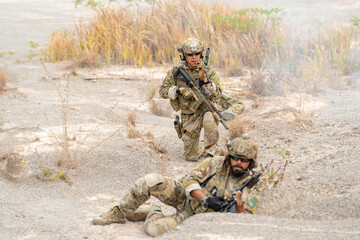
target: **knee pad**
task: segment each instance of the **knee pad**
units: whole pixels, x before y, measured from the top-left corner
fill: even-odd
[[[150,173],[152,174],[148,174],[144,177],[145,179],[146,185],[149,187],[151,187],[161,184],[165,181],[165,179],[161,174],[157,173]]]
[[[153,237],[156,237],[165,233],[170,230],[175,230],[177,226],[178,225],[176,220],[173,218],[169,217],[165,217],[152,222],[147,223],[144,227],[146,233]]]
[[[216,121],[212,113],[210,112],[206,112],[204,116],[203,123],[204,131],[205,129],[208,130],[213,130],[217,131],[218,126]]]

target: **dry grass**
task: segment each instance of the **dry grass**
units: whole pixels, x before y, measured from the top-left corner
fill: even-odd
[[[0,94],[1,94],[8,81],[8,77],[6,73],[5,69],[0,69]]]
[[[359,65],[354,60],[354,55],[351,48],[352,42],[360,42],[359,30],[348,25],[337,25],[335,26],[330,26],[320,29],[312,36],[301,43],[301,54],[303,57],[300,61],[296,70],[298,75],[303,79],[305,84],[320,80],[327,82],[331,86],[340,90],[342,84],[341,81],[341,76],[359,70]]]
[[[181,44],[186,38],[193,37],[200,39],[205,45],[211,49],[211,63],[216,67],[222,68],[227,76],[242,75],[245,68],[253,69],[252,82],[256,87],[255,92],[262,95],[277,94],[286,94],[286,79],[278,76],[287,71],[296,73],[306,87],[309,82],[324,81],[337,88],[341,87],[341,75],[346,74],[359,70],[359,64],[354,61],[354,52],[351,46],[360,42],[359,26],[359,19],[353,17],[352,24],[328,26],[320,26],[317,30],[312,26],[314,34],[309,38],[295,39],[292,30],[283,28],[280,16],[281,9],[277,8],[265,9],[258,8],[252,9],[234,9],[230,6],[220,3],[209,3],[205,1],[188,0],[186,5],[180,0],[159,0],[151,7],[143,9],[96,7],[94,16],[87,21],[74,22],[73,29],[60,30],[53,33],[50,37],[43,57],[50,61],[73,61],[76,66],[83,66],[95,67],[104,62],[110,63],[152,67],[157,64],[167,65],[173,64],[179,60],[179,54],[176,49],[176,45]],[[147,95],[152,98],[152,91]]]
[[[153,85],[150,89],[146,90],[145,91],[146,101],[151,101],[156,95],[158,91],[158,87],[154,86]]]
[[[243,65],[253,66],[261,62],[261,58],[267,53],[273,51],[272,44],[272,38],[277,37],[278,27],[276,18],[278,11],[276,9],[269,11],[258,9],[234,11],[230,6],[218,3],[213,3],[209,5],[204,1],[189,0],[186,5],[179,0],[156,1],[152,11],[145,11],[140,9],[132,10],[125,8],[114,9],[104,8],[97,9],[94,18],[87,23],[81,22],[74,23],[74,29],[54,32],[49,39],[45,54],[47,59],[53,61],[75,60],[91,67],[98,65],[103,59],[108,63],[131,64],[138,66],[173,63],[178,61],[178,54],[174,47],[189,37],[197,37],[213,50],[211,54],[214,65],[223,67],[233,72]]]
[[[258,186],[258,190],[264,187],[276,187],[284,180],[285,172],[287,166],[289,162],[287,160],[282,163],[276,168],[274,168],[274,160],[271,160],[269,163],[264,166],[263,167],[261,163],[260,166],[260,172],[262,172],[262,180]],[[274,148],[275,151],[280,151],[278,150]]]
[[[137,118],[137,114],[136,111],[131,111],[133,112],[128,113],[127,118],[126,125],[128,133],[127,136],[132,139],[135,138],[139,138],[141,136],[141,132],[136,129]]]
[[[136,111],[131,111],[133,112],[128,113],[127,117],[126,126],[131,127],[136,127],[137,117],[137,115]]]
[[[163,137],[158,143],[156,140],[154,136],[149,132],[145,134],[142,140],[152,149],[156,152],[159,153],[163,154],[168,152],[165,146],[163,146]]]
[[[248,132],[253,128],[254,128],[253,122],[251,120],[242,118],[242,116],[238,116],[233,119],[234,120],[229,121],[229,123],[230,127],[228,131],[230,140],[231,139],[235,139],[234,138],[242,136],[243,134]]]

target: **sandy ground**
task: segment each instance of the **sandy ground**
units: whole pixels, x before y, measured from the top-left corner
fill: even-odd
[[[15,168],[18,174],[9,174],[9,160],[0,158],[0,239],[150,239],[142,230],[142,223],[128,223],[124,225],[94,226],[90,224],[92,218],[106,211],[116,203],[137,178],[151,172],[158,172],[177,178],[196,165],[185,161],[182,155],[182,142],[177,138],[171,118],[154,115],[150,110],[148,91],[158,87],[166,70],[162,68],[146,69],[136,69],[126,66],[110,66],[95,70],[79,69],[76,76],[70,74],[66,64],[41,63],[34,60],[26,60],[26,46],[22,47],[18,43],[28,41],[20,37],[12,44],[6,37],[7,50],[19,45],[25,55],[8,57],[0,60],[9,74],[9,83],[6,90],[0,97],[0,152],[5,153],[17,152],[24,160]],[[263,188],[260,194],[262,199],[257,215],[213,214],[202,214],[189,219],[175,231],[164,235],[161,239],[360,239],[360,187],[359,182],[360,98],[359,85],[355,84],[352,88],[336,91],[325,88],[305,92],[301,94],[294,93],[284,97],[267,97],[256,99],[229,92],[244,101],[247,109],[242,117],[247,121],[248,132],[259,145],[259,162],[264,166],[272,161],[275,169],[288,161],[283,182],[276,188]],[[68,121],[69,144],[72,155],[79,147],[78,166],[72,170],[56,164],[60,159],[57,145],[64,126],[61,108],[65,102],[69,102]],[[128,139],[127,119],[131,112],[136,112],[136,129],[142,135],[138,138]],[[44,170],[53,168],[55,174],[65,169],[66,180],[45,178]],[[229,138],[228,134],[220,125],[221,145]],[[229,87],[237,79],[223,78],[224,86]],[[58,94],[68,89],[70,95],[62,101]],[[285,160],[274,149],[285,149]],[[166,148],[166,153],[156,152],[156,146]],[[2,12],[1,27],[5,18],[13,19]],[[165,213],[173,213],[170,207],[163,206]],[[44,39],[48,29],[38,34]],[[0,1],[3,5],[8,4],[13,1]],[[156,199],[151,199],[149,203],[158,203]],[[12,37],[12,27],[7,34]],[[60,14],[59,18],[68,16]],[[30,1],[15,1],[25,3]]]

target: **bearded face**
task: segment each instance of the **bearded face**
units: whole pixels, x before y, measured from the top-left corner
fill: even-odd
[[[249,165],[250,165],[251,159],[244,159],[236,157],[230,155],[229,157],[230,159],[230,164],[231,166],[230,170],[232,175],[236,177],[241,177],[246,173],[247,173]]]

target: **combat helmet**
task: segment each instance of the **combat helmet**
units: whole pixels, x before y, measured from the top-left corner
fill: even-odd
[[[257,157],[257,152],[258,148],[256,144],[251,140],[248,134],[244,134],[240,137],[234,138],[233,140],[229,141],[227,145],[228,155],[245,159],[250,159],[252,160],[249,166],[249,170],[258,166]]]
[[[181,46],[182,52],[184,54],[191,54],[201,52],[203,52],[204,48],[202,43],[197,39],[193,38],[188,38],[183,42]]]

